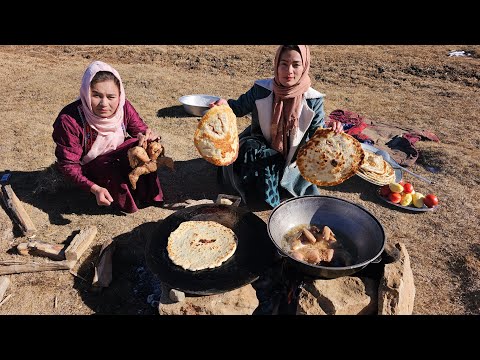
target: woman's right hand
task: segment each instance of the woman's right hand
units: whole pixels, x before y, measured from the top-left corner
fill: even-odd
[[[222,98],[220,98],[220,99],[216,101],[209,104],[210,109],[211,108],[215,106],[225,105],[229,105],[228,104],[227,100],[226,100]]]
[[[106,188],[100,187],[99,185],[95,184],[89,190],[95,195],[97,203],[100,206],[110,206],[110,205],[113,201],[113,199],[109,192]]]

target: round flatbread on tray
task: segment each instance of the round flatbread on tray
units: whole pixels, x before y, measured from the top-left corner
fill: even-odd
[[[351,177],[357,172],[365,156],[362,148],[360,142],[351,136],[345,133],[336,134],[331,128],[326,129],[318,128],[312,137],[299,151],[297,157],[297,162],[298,168],[302,176],[308,181],[319,186],[331,186],[339,184]]]
[[[207,111],[199,122],[194,135],[194,142],[195,146],[202,157],[209,162],[217,166],[226,166],[231,164],[237,159],[239,148],[239,141],[236,117],[231,108],[227,104],[213,107]]]
[[[186,270],[195,271],[214,268],[218,267],[232,256],[235,252],[238,241],[234,232],[229,228],[214,221],[185,221],[180,224],[178,228],[171,233],[168,239],[167,248],[167,253],[172,262]]]
[[[389,163],[385,161],[383,157],[367,149],[363,149],[365,156],[363,161],[361,165],[356,174],[362,178],[374,184],[379,185],[386,185],[395,182],[395,172],[393,168]]]

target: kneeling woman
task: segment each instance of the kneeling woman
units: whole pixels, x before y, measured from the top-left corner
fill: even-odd
[[[119,74],[112,66],[100,61],[95,61],[89,65],[84,74],[80,90],[80,98],[63,108],[53,124],[53,139],[56,144],[57,169],[70,181],[78,187],[95,195],[97,204],[101,206],[116,206],[122,211],[129,213],[137,212],[139,204],[163,204],[163,192],[156,172],[144,175],[139,178],[136,190],[132,189],[129,182],[128,175],[131,170],[127,154],[128,149],[148,141],[159,139],[158,135],[151,131],[125,96],[123,84]]]

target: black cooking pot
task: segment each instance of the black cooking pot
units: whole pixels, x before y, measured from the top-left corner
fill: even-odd
[[[299,270],[308,275],[319,278],[334,278],[350,275],[359,271],[372,262],[379,262],[386,243],[385,233],[382,225],[372,214],[362,207],[351,202],[338,198],[326,196],[300,196],[285,201],[272,210],[267,223],[268,234],[281,255],[287,258]],[[297,225],[314,225],[321,226],[329,226],[335,234],[337,239],[342,242],[352,257],[352,264],[348,266],[341,266],[315,265],[295,259],[285,250],[285,241],[284,236]]]
[[[263,220],[248,210],[231,205],[215,204],[203,204],[189,207],[179,210],[163,220],[158,222],[152,231],[145,235],[147,239],[145,252],[147,265],[154,274],[165,284],[172,288],[194,295],[208,295],[217,294],[237,289],[258,279],[261,274],[280,258],[270,240],[267,231],[267,226]],[[174,264],[169,258],[167,249],[168,237],[184,221],[215,221],[233,230],[238,241],[235,253],[224,263],[220,266],[215,268],[196,271],[190,271]]]

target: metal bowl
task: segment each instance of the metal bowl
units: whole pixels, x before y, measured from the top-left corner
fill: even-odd
[[[310,276],[325,278],[333,278],[350,275],[362,269],[372,262],[379,262],[386,243],[386,236],[382,225],[374,215],[359,205],[339,198],[327,196],[305,195],[286,200],[272,210],[267,223],[269,236],[281,255],[288,258],[298,269]],[[353,264],[349,266],[325,266],[315,265],[294,259],[285,250],[283,244],[284,235],[297,226],[304,224],[328,225],[342,242],[349,248],[354,259]]]
[[[180,103],[182,103],[184,109],[188,114],[196,116],[203,116],[206,111],[210,109],[209,104],[216,101],[221,98],[215,96],[202,94],[193,94],[191,95],[186,95],[179,98]]]

